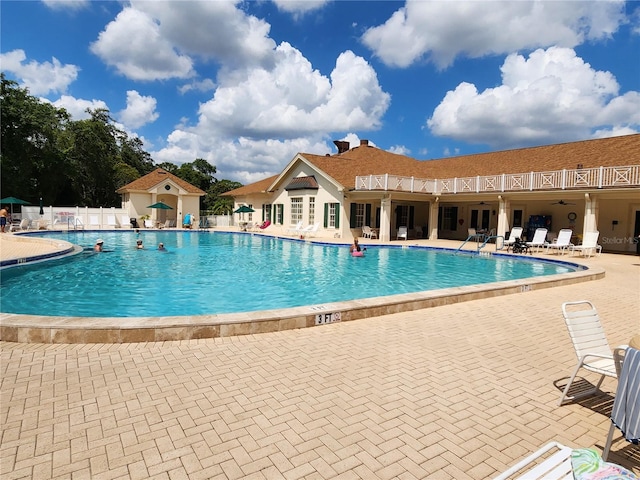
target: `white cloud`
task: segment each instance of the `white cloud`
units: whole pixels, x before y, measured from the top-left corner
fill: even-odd
[[[29,89],[29,92],[33,95],[46,95],[50,93],[57,93],[65,92],[70,84],[76,80],[80,68],[71,64],[63,65],[57,58],[53,57],[51,62],[47,62],[39,63],[33,60],[25,64],[26,55],[23,49],[18,49],[6,53],[0,54],[0,62],[3,71],[12,73],[17,77],[21,79],[21,84]]]
[[[107,104],[103,101],[94,99],[92,100],[78,99],[72,96],[66,95],[62,95],[59,99],[51,103],[58,108],[64,108],[72,116],[72,120],[81,120],[90,118],[90,116],[87,112],[87,109],[95,110],[98,109],[108,109]],[[44,101],[49,101],[45,99],[40,99]]]
[[[204,79],[199,81],[193,81],[178,88],[178,91],[182,94],[192,91],[197,91],[201,92],[212,91],[215,89],[216,85],[214,81],[210,79]]]
[[[406,67],[425,58],[433,62],[440,68],[445,68],[453,63],[456,57],[464,55],[473,58],[497,54],[507,54],[519,50],[553,46],[573,47],[587,40],[595,40],[610,37],[625,20],[624,14],[625,2],[621,0],[605,2],[503,1],[461,1],[439,2],[416,0],[408,0],[403,8],[396,11],[384,24],[368,29],[361,39],[387,66]]]
[[[408,156],[411,154],[411,150],[406,147],[407,146],[401,145],[395,145],[387,149],[389,152],[400,155]]]
[[[427,124],[433,134],[450,137],[463,141],[488,144],[499,148],[530,144],[540,144],[589,138],[594,131],[606,129],[637,129],[640,125],[640,95],[636,92],[629,92],[619,97],[619,86],[614,76],[609,72],[597,71],[578,57],[572,49],[553,47],[546,50],[535,50],[526,60],[522,55],[513,54],[508,56],[502,66],[502,85],[479,92],[473,84],[461,83],[453,90],[448,92],[442,102],[437,106]]]
[[[73,10],[79,10],[88,6],[90,2],[87,0],[42,0],[43,2],[48,8],[60,10],[64,9]]]
[[[168,40],[161,35],[158,23],[141,11],[131,8],[125,8],[99,35],[98,39],[91,45],[91,51],[102,59],[107,64],[115,67],[122,75],[135,80],[159,80],[173,78],[187,78],[194,75],[192,60],[187,56],[179,54]]]
[[[317,132],[372,129],[380,126],[382,117],[389,105],[390,96],[381,89],[374,70],[361,58],[348,51],[341,54],[338,58],[330,79],[314,69],[299,51],[284,43],[277,48],[275,68],[270,71],[258,68],[249,71],[243,81],[220,86],[211,100],[200,107],[200,126],[210,129],[222,130],[231,136],[266,137],[270,136],[292,138]]]
[[[273,0],[279,10],[294,14],[304,14],[316,10],[318,10],[325,6],[331,0]]]
[[[121,122],[129,128],[138,128],[154,121],[160,116],[156,111],[157,100],[151,96],[141,96],[136,90],[129,90],[127,93],[127,107],[119,113],[119,118]]]

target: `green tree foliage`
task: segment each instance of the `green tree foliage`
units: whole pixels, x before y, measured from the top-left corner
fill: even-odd
[[[26,89],[19,88],[16,82],[8,80],[0,73],[0,153],[1,187],[3,196],[16,196],[35,203],[41,195],[47,203],[57,200],[57,193],[66,186],[65,176],[68,170],[65,161],[65,129],[69,121],[69,116],[64,109],[58,109],[51,104],[42,102],[30,95]]]
[[[91,118],[74,121],[67,112],[30,95],[28,90],[9,80],[1,72],[0,109],[0,151],[1,187],[3,196],[15,196],[37,204],[41,196],[45,204],[64,206],[120,206],[121,197],[115,191],[156,168],[150,154],[143,149],[143,142],[138,138],[132,138],[116,127],[107,109],[87,110]],[[224,192],[239,187],[240,183],[215,179],[216,167],[198,157],[195,161],[177,166],[166,161],[158,166],[207,192],[200,207],[212,209],[217,213],[223,213],[232,207],[232,200],[219,195]]]

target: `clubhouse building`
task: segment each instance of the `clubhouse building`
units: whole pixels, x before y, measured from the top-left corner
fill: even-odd
[[[640,134],[423,161],[381,150],[363,140],[352,149],[348,142],[334,141],[338,151],[324,155],[297,153],[280,174],[227,192],[234,200],[234,210],[247,205],[254,212],[237,214],[237,221],[255,224],[269,221],[271,230],[281,229],[283,234],[300,224],[315,225],[316,237],[349,239],[362,235],[363,227],[371,227],[381,241],[394,240],[402,226],[407,229],[409,238],[466,240],[469,227],[504,238],[511,228],[521,226],[529,240],[536,227],[548,228],[548,241],[561,229],[570,228],[574,233],[573,242],[578,245],[586,232],[599,230],[599,243],[606,252],[636,253],[635,239],[640,233]]]

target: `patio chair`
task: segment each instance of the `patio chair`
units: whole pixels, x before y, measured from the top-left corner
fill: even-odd
[[[107,218],[107,226],[111,228],[118,228],[118,226],[115,215],[108,215]]]
[[[363,226],[362,229],[362,237],[365,238],[378,238],[378,236],[376,231],[372,230],[370,226]]]
[[[303,222],[299,221],[296,225],[295,227],[291,227],[286,229],[285,233],[291,235],[295,235],[300,234],[301,230],[303,230]]]
[[[581,245],[574,246],[570,246],[569,249],[572,253],[572,257],[576,251],[581,252],[582,255],[589,257],[593,254],[600,254],[602,249],[597,243],[599,235],[599,231],[592,232],[587,232],[584,237],[583,241]]]
[[[557,239],[551,243],[547,243],[546,246],[547,254],[550,250],[554,250],[563,253],[572,245],[570,241],[573,234],[573,231],[570,229],[561,229],[558,234]]]
[[[396,239],[398,240],[401,239],[407,240],[408,238],[408,230],[406,226],[400,226],[397,231]]]
[[[99,219],[100,218],[96,215],[90,215],[89,218],[89,227],[92,228],[100,228],[101,226]]]
[[[535,247],[537,252],[544,246],[546,245],[546,238],[548,230],[545,228],[536,228],[533,239],[531,241],[525,242],[530,252]]]
[[[624,359],[619,377],[618,385],[611,415],[611,423],[603,453],[603,459],[606,460],[610,451],[614,431],[616,427],[621,430],[623,437],[628,441],[636,445],[640,444],[640,350],[630,347],[625,350]]]
[[[565,400],[572,400],[594,394],[600,387],[606,376],[617,378],[617,371],[612,350],[608,343],[597,311],[591,301],[582,300],[562,303],[563,316],[577,357],[578,362],[561,395],[558,405],[562,405]],[[594,388],[579,392],[572,396],[567,395],[576,376],[581,368],[599,374],[600,378],[597,384]],[[627,348],[622,346],[616,348],[621,349]]]
[[[303,236],[312,237],[316,235],[318,231],[320,223],[316,223],[314,224],[309,226],[301,230],[301,235]]]
[[[633,472],[613,463],[606,462],[604,456],[600,456],[596,450],[592,448],[573,449],[557,442],[550,442],[494,478],[496,480],[518,479],[523,480],[581,480],[601,478],[614,479],[627,479],[634,478]]]
[[[30,225],[31,223],[30,219],[26,218],[24,218],[17,224],[13,224],[9,227],[9,231],[25,231],[30,229]]]
[[[523,229],[522,227],[513,227],[510,232],[509,237],[508,239],[504,241],[503,245],[507,247],[507,251],[509,251],[516,241],[516,239],[520,239],[522,235]]]

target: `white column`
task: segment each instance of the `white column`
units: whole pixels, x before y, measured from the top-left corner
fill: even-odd
[[[429,219],[429,240],[436,240],[438,237],[438,223],[439,201],[439,197],[435,197],[434,201],[430,202]]]
[[[386,197],[381,200],[380,228],[379,236],[381,241],[385,241],[386,242],[390,241],[391,235],[390,236],[391,212],[391,198]]]
[[[510,206],[510,202],[506,199],[499,195],[499,208],[497,230],[496,235],[504,237],[509,228]]]
[[[598,230],[597,224],[598,208],[598,203],[596,198],[591,195],[587,193],[585,196],[585,211],[583,225],[583,239],[587,232],[592,232]]]

